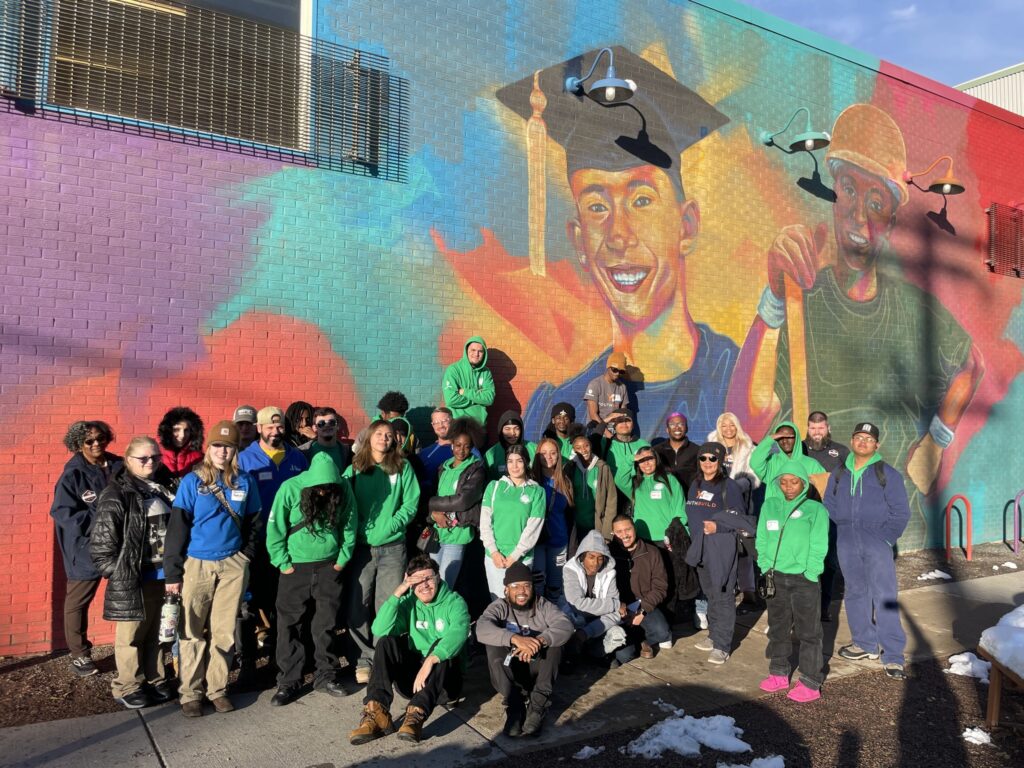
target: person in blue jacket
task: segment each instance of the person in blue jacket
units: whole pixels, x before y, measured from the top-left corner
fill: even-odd
[[[309,469],[309,461],[300,449],[289,444],[285,436],[287,420],[284,411],[274,406],[266,406],[257,413],[257,428],[259,439],[238,454],[238,467],[252,477],[258,489],[262,506],[260,532],[264,531],[277,493],[283,483]],[[258,649],[257,635],[261,635],[263,648],[272,649],[276,646],[276,606],[279,578],[279,571],[271,565],[265,544],[260,538],[251,563],[247,590],[250,594],[248,617],[240,624],[238,653],[240,666],[238,687],[252,686],[255,682]]]
[[[240,437],[235,423],[225,420],[215,425],[208,436],[208,444],[202,462],[182,480],[173,503],[165,540],[164,564],[166,592],[181,595],[179,670],[181,710],[186,717],[201,717],[204,693],[218,713],[230,712],[235,708],[226,693],[231,650],[234,645],[235,622],[257,544],[261,538],[261,498],[252,476],[238,468],[237,453]]]
[[[123,466],[123,459],[105,450],[115,437],[109,425],[101,421],[77,421],[70,425],[62,442],[73,455],[67,462],[56,484],[50,513],[55,523],[57,543],[61,551],[67,582],[63,611],[65,639],[70,653],[72,671],[81,678],[93,675],[98,671],[91,659],[91,644],[87,637],[89,607],[97,591],[101,576],[93,563],[90,552],[90,535],[93,525],[98,497],[116,471]]]
[[[903,478],[898,471],[883,461],[878,451],[880,431],[877,425],[863,421],[855,426],[851,443],[851,452],[845,463],[830,476],[823,501],[837,529],[837,552],[845,583],[844,601],[853,642],[839,649],[839,656],[852,660],[881,658],[886,674],[892,679],[905,680],[904,655],[906,636],[901,624],[897,600],[898,593],[893,548],[909,522],[910,508]]]
[[[726,475],[724,470],[725,446],[711,441],[702,445],[698,453],[699,473],[690,485],[686,505],[686,520],[692,542],[686,554],[686,562],[696,569],[702,592],[707,601],[708,636],[696,644],[696,649],[710,651],[708,663],[724,664],[731,654],[736,612],[735,600],[738,566],[737,536],[754,537],[757,523],[748,514],[742,491],[738,484]]]

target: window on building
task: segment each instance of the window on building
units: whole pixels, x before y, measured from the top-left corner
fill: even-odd
[[[1016,206],[993,203],[987,210],[989,227],[988,238],[988,256],[986,263],[991,271],[1000,275],[1020,277],[1024,276],[1024,205]]]

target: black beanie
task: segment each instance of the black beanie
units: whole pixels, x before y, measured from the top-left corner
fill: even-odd
[[[576,412],[574,407],[570,404],[566,402],[561,402],[554,405],[551,410],[550,418],[552,419],[560,413],[564,412],[569,418],[570,422],[574,422],[576,417]]]
[[[519,561],[518,561],[507,568],[504,575],[503,584],[506,586],[513,583],[522,582],[532,582],[533,577],[531,568]]]

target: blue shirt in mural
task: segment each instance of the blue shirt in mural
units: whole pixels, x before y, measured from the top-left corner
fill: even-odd
[[[690,369],[672,379],[660,382],[626,382],[630,409],[636,413],[636,426],[642,438],[648,440],[663,434],[666,417],[676,411],[686,415],[689,423],[688,435],[698,443],[714,429],[717,418],[723,411],[727,389],[738,353],[738,347],[730,338],[716,333],[704,324],[697,323],[698,341],[697,355]],[[547,383],[541,384],[530,398],[524,418],[525,435],[529,440],[539,437],[548,425],[553,404],[563,401],[575,405],[580,421],[585,422],[587,411],[583,397],[588,383],[596,377],[604,374],[607,357],[612,350],[608,348],[601,352],[585,370],[557,387]]]

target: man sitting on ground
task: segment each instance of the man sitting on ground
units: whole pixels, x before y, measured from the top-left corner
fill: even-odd
[[[367,688],[360,725],[350,733],[350,743],[359,745],[393,732],[393,722],[389,711],[395,686],[409,701],[398,737],[411,742],[420,742],[422,728],[445,690],[456,694],[461,687],[461,672],[459,655],[468,637],[470,620],[466,602],[440,579],[438,566],[428,555],[417,555],[409,561],[404,580],[380,608],[372,625],[372,633],[377,638],[371,675]]]
[[[477,622],[477,639],[485,646],[491,683],[500,695],[507,714],[505,733],[511,737],[538,735],[549,706],[563,647],[573,635],[573,625],[557,606],[534,593],[531,568],[519,561],[507,568],[504,576],[505,596],[489,604]],[[527,699],[529,703],[524,712],[524,703]]]
[[[631,642],[617,652],[616,657],[620,662],[628,661],[636,655],[636,641],[640,640],[640,657],[647,659],[654,658],[656,647],[671,648],[671,631],[667,620],[659,608],[666,600],[668,593],[668,576],[661,552],[658,548],[638,537],[632,517],[620,513],[613,520],[614,539],[611,544],[621,601],[619,611],[627,636]]]

